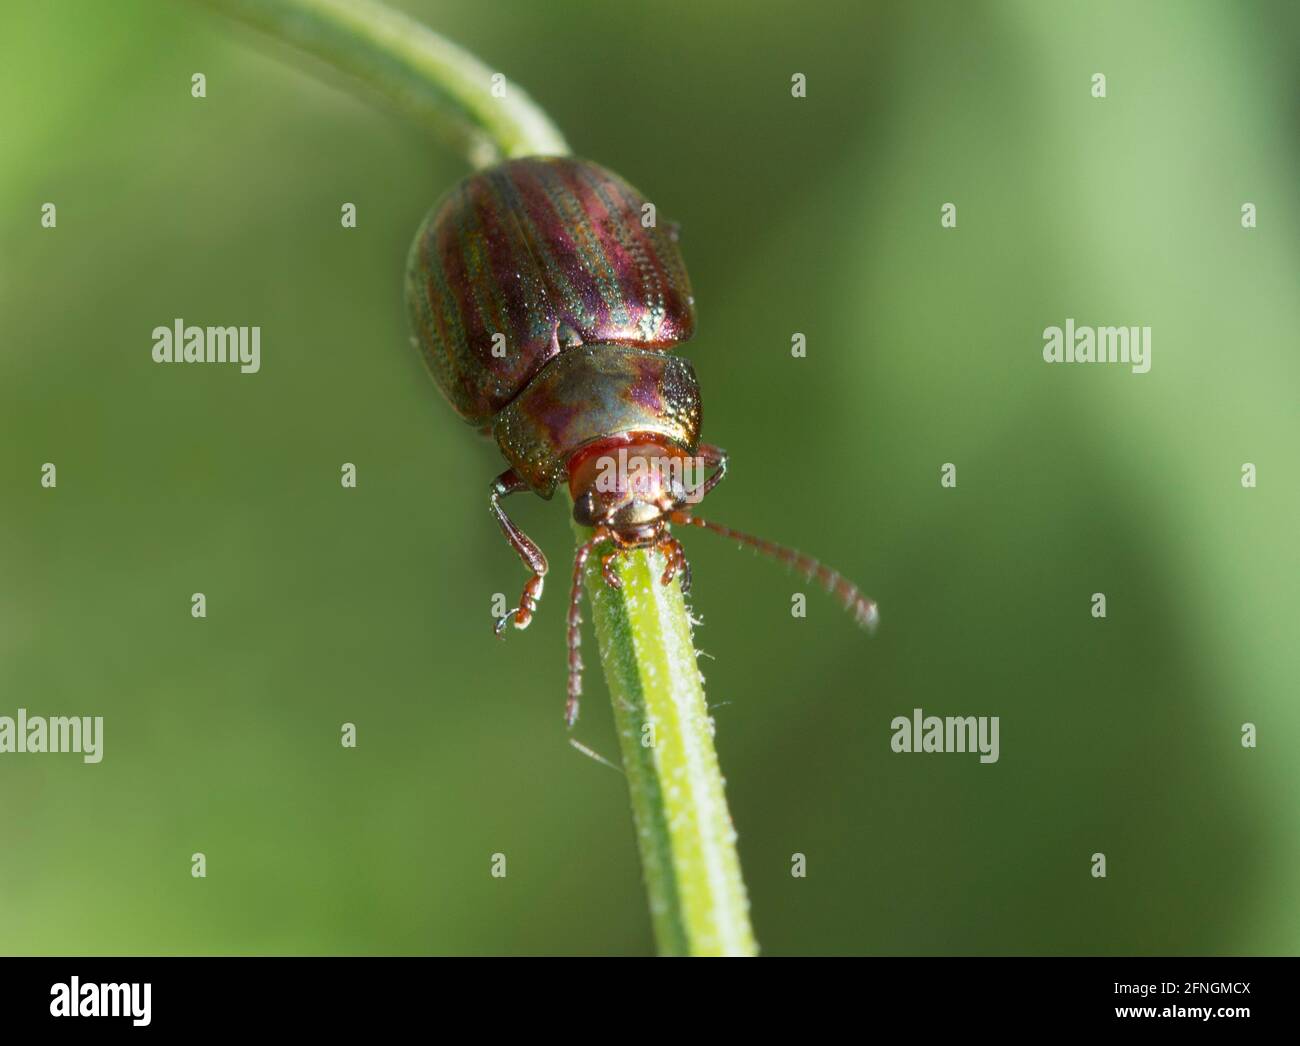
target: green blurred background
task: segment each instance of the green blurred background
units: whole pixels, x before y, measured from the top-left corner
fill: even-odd
[[[531,91],[582,154],[621,172],[681,225],[701,318],[690,353],[706,396],[705,437],[729,448],[733,466],[708,515],[811,551],[858,580],[882,605],[883,627],[870,642],[819,593],[792,619],[793,577],[704,533],[688,534],[705,671],[759,939],[766,953],[1295,953],[1300,939],[1297,668],[1297,65],[1300,13],[1293,3],[611,4],[408,0],[401,4]],[[24,953],[647,953],[652,947],[624,782],[565,743],[562,586],[552,586],[534,627],[502,644],[491,637],[491,594],[514,596],[525,577],[485,510],[499,455],[452,416],[409,346],[401,289],[405,253],[418,221],[465,169],[460,159],[288,51],[186,3],[7,2],[0,17],[0,410],[0,713],[104,715],[105,757],[0,755],[0,951]],[[262,371],[153,365],[151,328],[174,320],[262,326]],[[1044,365],[1041,330],[1065,321],[1153,326],[1153,371]],[[891,753],[889,720],[911,711],[1001,716],[1001,761]],[[564,507],[531,499],[513,509],[561,569],[572,541]],[[596,671],[576,735],[604,754],[618,751]],[[340,488],[340,463],[358,464],[358,489]],[[58,229],[39,227],[42,202],[58,204]],[[358,204],[359,228],[340,228],[342,202]],[[358,724],[359,748],[339,746],[342,722]],[[958,203],[958,229],[939,228],[945,201]],[[958,464],[958,488],[940,489],[942,463]],[[58,464],[57,490],[38,486],[45,461]],[[808,335],[807,359],[790,358],[792,332]],[[194,591],[207,593],[208,619],[189,616]],[[1090,97],[1092,73],[1108,75],[1108,99]],[[208,878],[190,877],[192,852],[207,854]],[[792,73],[807,74],[808,98],[790,98]],[[1245,201],[1258,205],[1259,228],[1240,228]],[[495,851],[507,853],[508,878],[489,877]],[[207,75],[207,99],[190,97],[191,73]],[[1259,466],[1258,489],[1240,486],[1245,461]],[[1095,591],[1108,595],[1107,620],[1089,615]],[[1259,748],[1240,745],[1245,721],[1258,724]],[[807,854],[808,878],[791,878],[793,852]],[[1096,851],[1108,855],[1108,879],[1089,875]]]

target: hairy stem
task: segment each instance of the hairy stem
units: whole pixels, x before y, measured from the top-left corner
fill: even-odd
[[[475,166],[484,167],[505,158],[533,155],[560,155],[570,152],[564,138],[546,115],[523,90],[473,56],[415,20],[374,0],[201,0],[206,3],[308,53],[383,94],[395,106],[446,141]]]
[[[657,553],[639,550],[622,557],[617,568],[623,587],[614,591],[600,579],[599,556],[590,561],[587,580],[603,666],[612,697],[656,937],[662,954],[747,955],[756,952],[736,847],[685,604],[678,584],[660,585],[663,562]],[[415,21],[372,0],[203,0],[379,90],[420,124],[438,133],[475,165],[483,166],[508,157],[567,154],[567,143],[546,115],[514,83],[493,94],[493,71],[471,55]]]
[[[604,581],[597,555],[589,561],[586,578],[602,662],[609,687],[634,816],[654,929],[661,955],[753,955],[756,951],[736,846],[736,835],[727,805],[687,611],[678,581],[661,585],[664,562],[660,554],[638,549],[615,561],[621,588],[612,590]]]

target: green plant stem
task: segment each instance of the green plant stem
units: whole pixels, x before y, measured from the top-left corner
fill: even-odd
[[[672,955],[751,955],[756,951],[730,814],[727,806],[687,612],[679,584],[661,585],[663,562],[658,553],[637,549],[617,561],[622,588],[610,589],[599,575],[599,555],[589,560],[587,583],[603,667],[612,699],[659,952]],[[519,87],[508,83],[504,99],[491,94],[493,72],[477,59],[413,20],[371,0],[203,0],[373,86],[419,123],[444,137],[473,164],[482,166],[506,157],[568,153],[568,146],[553,124]]]
[[[748,916],[748,901],[736,848],[736,839],[713,741],[713,723],[708,711],[685,603],[678,581],[662,585],[663,557],[647,550],[636,550],[615,560],[621,588],[611,589],[601,575],[599,555],[588,560],[586,580],[603,667],[611,695],[655,933],[661,955],[752,955],[757,951]],[[581,539],[589,535],[575,525]]]
[[[370,85],[418,123],[444,139],[474,166],[483,167],[509,157],[568,154],[568,144],[552,122],[518,85],[499,80],[493,93],[495,72],[478,59],[410,17],[373,0],[201,0],[205,3],[319,58],[336,69]]]

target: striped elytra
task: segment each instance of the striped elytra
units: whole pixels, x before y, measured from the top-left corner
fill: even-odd
[[[674,235],[650,220],[645,198],[620,177],[589,161],[565,157],[536,157],[509,161],[469,176],[449,192],[424,221],[413,243],[407,269],[407,297],[417,342],[440,389],[460,415],[475,426],[486,426],[561,350],[581,343],[668,351],[694,333],[694,306],[687,273]]]

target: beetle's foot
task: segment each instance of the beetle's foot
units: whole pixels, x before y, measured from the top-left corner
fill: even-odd
[[[662,540],[659,547],[665,558],[666,565],[661,577],[661,584],[666,585],[670,584],[676,575],[681,571],[683,592],[689,590],[689,569],[683,547],[677,539],[669,536]]]
[[[503,638],[508,627],[513,622],[515,629],[526,629],[531,622],[544,587],[544,575],[535,574],[524,587],[519,606],[498,619],[495,625],[495,633],[498,638]]]
[[[603,555],[601,561],[601,569],[602,575],[607,585],[616,590],[621,589],[621,579],[614,570],[614,564],[620,552],[616,550]]]
[[[660,580],[661,585],[666,586],[670,584],[676,574],[677,568],[677,558],[670,549],[664,551],[666,562],[665,568],[661,575]]]
[[[532,615],[526,612],[521,608],[515,608],[496,620],[494,631],[497,638],[504,638],[508,628],[513,623],[517,629],[525,629],[531,623]]]

